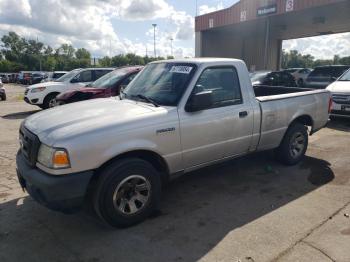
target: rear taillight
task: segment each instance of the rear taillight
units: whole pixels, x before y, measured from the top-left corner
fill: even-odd
[[[333,101],[331,96],[329,99],[328,112],[329,113],[331,113],[333,105]]]

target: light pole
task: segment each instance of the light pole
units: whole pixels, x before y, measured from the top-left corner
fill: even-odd
[[[171,45],[171,55],[173,58],[173,44],[172,44],[174,39],[171,37],[170,36],[170,40],[169,38]]]
[[[155,35],[156,31],[157,24],[152,24],[152,25],[154,29],[154,56],[156,59],[156,33]]]

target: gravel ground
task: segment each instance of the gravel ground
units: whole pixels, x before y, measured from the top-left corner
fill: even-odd
[[[123,230],[117,230],[104,226],[86,210],[73,215],[65,215],[48,210],[35,202],[20,189],[15,174],[15,155],[18,148],[18,129],[22,120],[40,109],[24,103],[21,99],[24,90],[22,86],[6,85],[8,101],[0,102],[0,261],[126,261],[290,261],[350,261],[350,219],[348,215],[350,211],[350,165],[350,121],[344,120],[332,121],[329,126],[312,136],[305,160],[297,166],[285,167],[275,162],[270,152],[260,153],[194,172],[176,180],[165,188],[162,205],[162,211],[142,224]]]

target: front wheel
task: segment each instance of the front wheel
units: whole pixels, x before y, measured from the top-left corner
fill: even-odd
[[[288,129],[279,147],[275,151],[276,156],[278,160],[287,165],[294,165],[301,161],[304,156],[307,149],[308,143],[308,137],[307,128],[303,125],[299,123],[293,123]]]
[[[56,99],[57,93],[54,93],[47,95],[44,100],[42,105],[41,108],[44,109],[52,108],[56,106]]]
[[[99,175],[99,179],[96,186],[93,197],[94,207],[97,214],[105,221],[112,226],[117,227],[127,227],[138,223],[146,219],[159,205],[161,192],[161,181],[158,173],[151,164],[143,160],[136,158],[120,160],[112,164],[103,170]]]

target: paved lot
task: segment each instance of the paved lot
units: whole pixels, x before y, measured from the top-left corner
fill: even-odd
[[[20,190],[15,175],[15,156],[18,146],[17,136],[20,122],[38,109],[21,102],[19,96],[23,91],[23,87],[8,86],[7,90],[9,101],[0,102],[0,261],[147,261],[270,261],[350,261],[350,207],[350,121],[343,120],[331,123],[330,127],[322,130],[310,138],[310,144],[305,160],[299,165],[292,167],[285,167],[275,162],[270,152],[257,154],[192,173],[173,182],[165,189],[161,212],[145,222],[129,229],[116,230],[101,224],[87,209],[75,215],[65,215],[48,210],[40,206]]]

